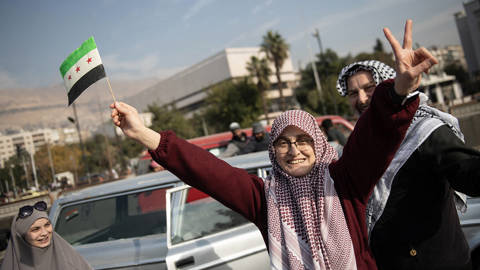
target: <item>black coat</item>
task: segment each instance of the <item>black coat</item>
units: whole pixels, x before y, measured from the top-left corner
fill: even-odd
[[[457,138],[447,126],[441,126],[432,133],[413,153],[396,175],[393,181],[390,195],[383,213],[372,230],[370,245],[375,257],[379,269],[471,269],[471,263],[469,247],[460,226],[455,204],[453,188],[470,196],[480,196],[480,153],[467,149],[463,143]]]

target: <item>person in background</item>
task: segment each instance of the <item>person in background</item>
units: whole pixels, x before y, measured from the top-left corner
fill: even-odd
[[[334,126],[331,120],[332,119],[324,119],[321,124],[327,136],[327,140],[330,141],[334,141],[338,142],[341,146],[345,145],[347,140],[343,134],[335,127]]]
[[[330,119],[326,119],[322,121],[321,125],[323,130],[327,137],[327,139],[330,145],[336,150],[339,157],[342,155],[343,151],[343,147],[346,143],[346,139],[344,135],[334,127],[332,122]]]
[[[179,138],[171,131],[156,132],[144,126],[136,109],[121,101],[110,105],[112,121],[129,137],[141,143],[148,148],[153,159],[188,184],[208,194],[233,210],[238,212],[258,227],[268,248],[272,269],[376,269],[376,265],[368,246],[365,222],[365,207],[370,193],[392,158],[404,136],[418,106],[418,96],[406,98],[408,94],[419,87],[421,73],[438,62],[428,51],[411,49],[411,21],[406,22],[403,48],[386,27],[384,32],[394,51],[400,72],[394,81],[385,82],[379,85],[370,107],[360,118],[344,149],[344,153],[339,160],[334,150],[327,142],[314,117],[305,112],[296,110],[283,112],[273,123],[269,148],[269,154],[273,172],[264,180],[242,169],[233,167],[197,146]]]
[[[232,122],[229,126],[229,128],[232,133],[232,138],[224,152],[220,154],[220,157],[223,158],[244,154],[250,152],[249,145],[248,146],[249,141],[248,136],[241,130],[240,125],[236,122]]]
[[[256,122],[252,124],[252,138],[251,138],[249,143],[252,144],[251,148],[252,152],[255,152],[264,151],[268,150],[268,146],[270,138],[269,133],[268,133],[260,122]]]
[[[19,209],[19,213],[14,218],[11,227],[11,236],[0,270],[29,270],[33,269],[40,270],[64,270],[68,269],[79,270],[91,270],[93,269],[77,251],[54,231],[47,213],[47,203],[40,201],[31,206],[31,205],[24,206]]]
[[[456,118],[427,105],[428,97],[420,92],[420,105],[400,147],[386,171],[374,189],[368,203],[366,216],[369,244],[372,250],[379,269],[471,269],[469,246],[461,229],[455,203],[463,212],[466,208],[466,196],[453,190],[457,190],[472,196],[480,196],[480,164],[479,153],[465,146],[463,136]],[[347,97],[352,108],[360,115],[366,112],[370,105],[376,88],[382,81],[396,77],[396,71],[387,65],[374,60],[353,63],[343,68],[338,78],[337,88],[341,95]]]

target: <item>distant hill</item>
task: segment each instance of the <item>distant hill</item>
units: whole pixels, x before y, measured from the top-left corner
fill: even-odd
[[[38,88],[28,88],[0,89],[0,131],[8,129],[31,129],[45,127],[55,128],[62,127],[71,127],[72,125],[67,119],[68,116],[73,116],[73,111],[71,107],[67,107],[67,92],[62,84],[49,86]],[[106,79],[102,79],[86,90],[76,101],[77,111],[82,129],[95,130],[100,123],[108,120],[110,116],[109,104],[113,101],[109,91]],[[161,80],[152,78],[139,81],[111,81],[112,88],[117,100],[122,101],[128,97],[133,96],[159,82]]]

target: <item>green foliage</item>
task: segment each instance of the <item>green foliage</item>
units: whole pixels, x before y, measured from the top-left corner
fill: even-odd
[[[362,52],[353,57],[349,55],[345,57],[339,57],[334,50],[328,49],[322,54],[317,54],[317,60],[315,63],[321,82],[322,96],[317,92],[312,66],[308,65],[304,70],[301,70],[301,80],[299,86],[295,91],[296,97],[303,109],[314,114],[321,114],[325,111],[326,114],[337,114],[345,116],[352,115],[351,109],[347,99],[339,95],[336,89],[336,82],[341,69],[347,65],[357,61],[372,60],[377,60],[394,67],[394,60],[391,53],[385,53],[383,45],[380,39],[377,39],[372,53]]]
[[[380,39],[376,38],[376,44],[373,48],[373,52],[372,53],[362,52],[358,54],[354,57],[353,61],[346,63],[349,64],[357,61],[372,60],[377,60],[386,64],[392,67],[393,68],[395,68],[395,64],[393,54],[391,53],[386,53],[383,48],[383,44]]]
[[[109,138],[102,134],[95,134],[91,139],[86,142],[87,160],[89,167],[90,173],[102,173],[109,168],[111,162],[112,166],[116,163],[116,158],[113,154],[113,149]]]
[[[145,148],[143,145],[134,140],[127,137],[126,137],[119,141],[120,145],[116,147],[121,149],[120,154],[124,155],[125,157],[132,158],[138,157],[138,156]]]
[[[18,192],[23,188],[26,188],[26,182],[25,173],[20,159],[16,156],[11,156],[4,164],[4,168],[0,168],[0,178],[3,191],[7,191],[6,189],[8,184],[9,191],[13,191],[13,185],[10,172],[10,168],[11,168],[15,183]]]
[[[281,106],[282,110],[286,110],[286,101],[283,94],[283,85],[280,74],[280,71],[286,58],[288,57],[289,46],[281,35],[277,32],[268,31],[266,35],[263,36],[263,41],[261,44],[261,50],[266,53],[267,60],[273,63],[275,68],[275,73],[278,81],[277,86],[280,93],[281,101]]]
[[[236,121],[243,127],[249,127],[262,114],[261,103],[261,97],[257,87],[246,79],[245,79],[238,82],[226,81],[214,87],[208,91],[206,101],[205,99],[206,108],[203,115],[207,123],[212,130],[210,130],[211,133],[223,131],[227,130],[230,123]]]
[[[480,82],[476,82],[470,78],[470,76],[468,73],[460,64],[453,63],[444,67],[444,70],[446,74],[455,76],[457,81],[461,84],[462,89],[466,95],[474,94],[475,93],[480,92]]]
[[[154,103],[155,104],[148,105],[148,111],[154,114],[151,128],[154,130],[173,130],[178,136],[186,139],[195,137],[199,135],[194,128],[189,120],[185,118],[182,112],[178,110],[174,107],[170,106],[170,108],[166,106],[160,106]]]
[[[249,72],[251,76],[256,78],[257,82],[257,88],[260,93],[262,104],[263,112],[268,123],[269,122],[268,111],[268,104],[267,99],[264,92],[270,88],[270,84],[269,77],[272,72],[270,68],[266,59],[265,58],[259,59],[252,55],[250,62],[247,62],[247,66],[246,68]]]
[[[328,49],[322,54],[317,54],[318,60],[315,64],[319,75],[321,84],[322,95],[321,97],[316,87],[312,66],[308,65],[305,70],[301,70],[301,79],[299,87],[295,91],[296,97],[303,109],[313,114],[318,115],[323,114],[324,110],[326,114],[337,114],[346,116],[351,114],[350,108],[347,100],[339,95],[336,89],[336,82],[338,74],[341,70],[351,58],[350,57],[342,58],[337,55],[333,50]]]
[[[384,47],[382,42],[378,37],[376,40],[376,43],[374,47],[373,48],[373,52],[376,53],[381,53],[385,52],[384,49]]]

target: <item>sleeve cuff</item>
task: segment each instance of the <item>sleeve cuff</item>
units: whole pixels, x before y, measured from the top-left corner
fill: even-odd
[[[417,90],[414,91],[406,96],[398,95],[395,90],[394,87],[392,87],[389,92],[392,99],[392,102],[395,104],[403,106],[404,105],[408,102],[407,101],[414,99],[415,97],[419,95],[419,91]]]

